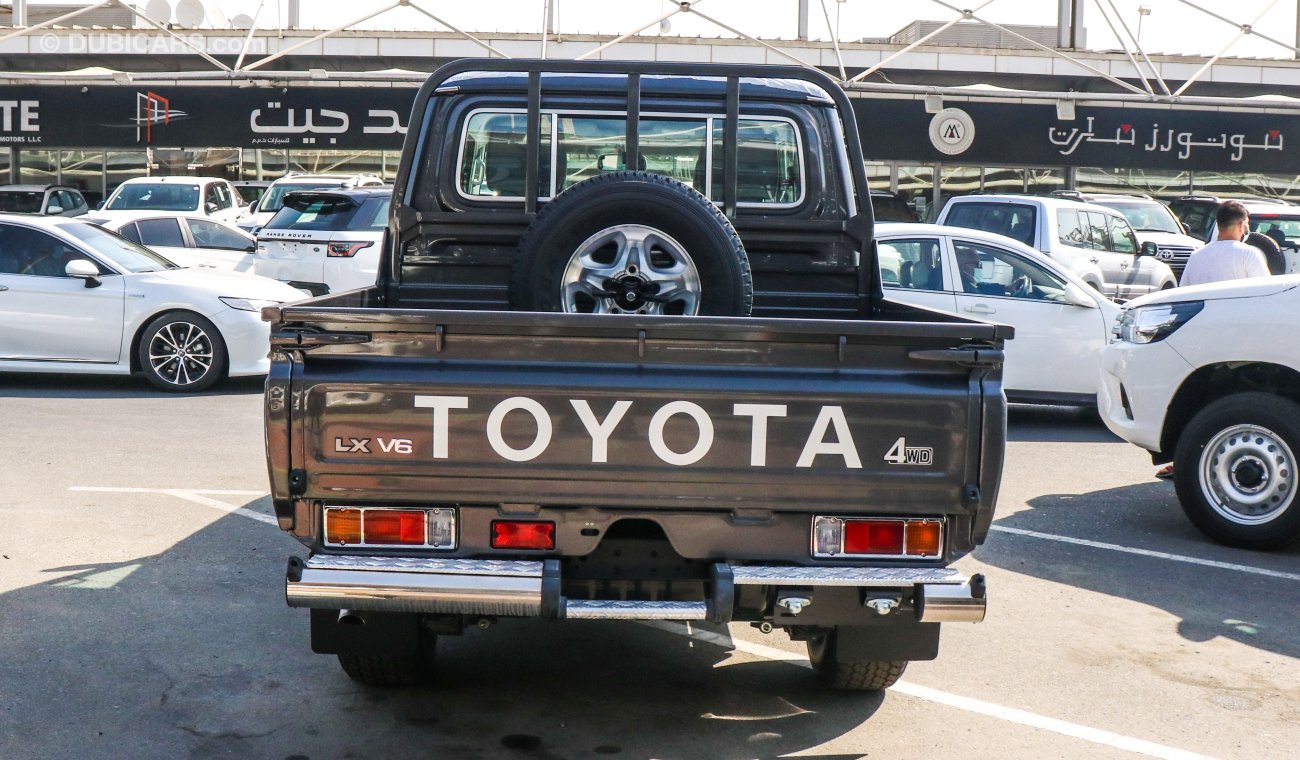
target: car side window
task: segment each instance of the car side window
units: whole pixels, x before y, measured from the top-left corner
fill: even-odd
[[[210,185],[205,188],[204,199],[205,210],[213,208],[218,210],[222,208],[216,185]]]
[[[185,247],[185,242],[177,219],[173,218],[141,219],[137,223],[141,243],[146,246],[177,247]]]
[[[1111,246],[1111,250],[1122,253],[1136,253],[1138,249],[1135,235],[1127,221],[1121,217],[1106,215]]]
[[[1080,216],[1086,223],[1088,238],[1088,247],[1097,250],[1107,250],[1111,249],[1110,234],[1105,215],[1099,212],[1087,211],[1080,211]]]
[[[996,246],[968,241],[954,240],[953,245],[957,261],[962,292],[968,294],[1064,302],[1066,281],[1039,264],[1019,254]]]
[[[933,291],[943,290],[943,261],[939,238],[912,238],[908,239],[893,239],[879,243],[878,252],[883,287]]]
[[[223,183],[214,186],[216,190],[218,198],[218,204],[221,209],[227,209],[234,206],[234,199],[228,185]]]
[[[0,274],[10,274],[49,277],[67,277],[65,267],[70,261],[88,258],[75,248],[44,232],[16,225],[0,224]]]
[[[1088,247],[1088,237],[1085,225],[1081,220],[1078,211],[1074,209],[1059,209],[1057,213],[1058,239],[1062,244],[1078,247]]]
[[[187,220],[196,247],[201,248],[236,250],[245,250],[252,244],[247,239],[215,222],[195,219]]]
[[[128,223],[116,233],[138,244],[141,244],[141,237],[135,223]]]

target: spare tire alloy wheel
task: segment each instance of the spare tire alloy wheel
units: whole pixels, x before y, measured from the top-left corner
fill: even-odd
[[[146,377],[153,385],[166,391],[185,392],[199,391],[209,387],[220,378],[225,360],[225,347],[215,326],[205,318],[194,314],[171,314],[161,316],[149,324],[140,341],[138,355],[140,365]]]
[[[747,255],[733,226],[714,204],[690,186],[673,179],[644,171],[619,171],[598,176],[573,185],[545,205],[520,240],[511,281],[511,304],[528,311],[601,314],[749,316],[753,298],[752,278]]]
[[[597,233],[579,245],[566,267],[561,284],[563,311],[570,313],[614,313],[695,315],[699,313],[701,289],[699,273],[689,254],[682,245],[660,230],[640,224],[626,224],[608,228]]]
[[[1180,501],[1189,518],[1206,534],[1223,543],[1251,549],[1279,548],[1300,536],[1300,508],[1296,507],[1297,473],[1296,451],[1300,451],[1300,405],[1267,393],[1243,393],[1213,403],[1191,420],[1180,441],[1174,473]]]

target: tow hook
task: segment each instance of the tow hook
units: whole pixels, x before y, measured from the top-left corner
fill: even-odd
[[[792,597],[784,597],[777,601],[778,606],[788,611],[790,615],[795,616],[799,615],[802,611],[812,603],[811,599],[804,597]]]
[[[878,615],[883,616],[888,615],[901,605],[901,598],[897,596],[874,596],[866,599],[864,604],[875,611]]]
[[[867,602],[867,606],[875,610],[880,615],[887,615],[897,606],[897,602],[892,599],[882,599],[872,599]]]

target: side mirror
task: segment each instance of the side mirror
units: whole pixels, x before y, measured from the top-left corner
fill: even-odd
[[[68,277],[84,280],[85,288],[91,288],[97,287],[101,284],[100,273],[98,267],[90,261],[85,259],[75,259],[65,264],[65,272]]]
[[[206,202],[205,207],[206,213],[210,214],[215,213],[219,209],[218,205],[214,202]]]
[[[58,215],[63,214],[64,210],[62,206],[56,204],[52,204],[47,207],[46,215]]]
[[[1067,282],[1066,285],[1064,295],[1066,303],[1077,306],[1088,308],[1099,308],[1096,300],[1089,295],[1086,291],[1075,284]]]
[[[103,200],[96,204],[95,210],[102,210],[105,208],[107,201]]]
[[[248,205],[248,213],[252,214],[257,212],[259,201],[256,200]]]
[[[1148,241],[1141,244],[1138,252],[1138,256],[1158,257],[1159,252],[1158,245],[1153,241]]]

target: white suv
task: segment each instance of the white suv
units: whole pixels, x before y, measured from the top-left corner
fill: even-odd
[[[1102,351],[1102,387],[1097,401],[1104,420],[1113,433],[1152,452],[1154,463],[1174,462],[1174,483],[1182,509],[1199,529],[1219,542],[1246,548],[1278,548],[1300,537],[1300,471],[1300,341],[1296,340],[1300,298],[1300,274],[1237,280],[1182,288],[1141,298],[1129,303],[1121,314],[1114,341]]]
[[[937,224],[978,229],[1010,237],[1043,252],[1112,299],[1126,300],[1154,291],[1176,287],[1177,279],[1170,267],[1153,256],[1145,255],[1130,224],[1123,214],[1113,209],[1065,198],[1011,195],[970,195],[951,198],[942,210]]]
[[[250,205],[249,214],[237,223],[240,228],[254,235],[273,218],[282,207],[285,194],[289,192],[318,189],[343,188],[378,187],[384,184],[378,176],[367,174],[350,175],[344,174],[315,174],[291,173],[272,182],[265,192],[257,201]]]
[[[392,194],[391,185],[378,188],[313,190],[286,193],[283,206],[258,234],[253,270],[256,274],[280,280],[313,295],[318,295],[371,286],[376,282]]]
[[[164,211],[193,213],[232,223],[245,213],[246,209],[239,194],[228,180],[214,177],[163,176],[159,177],[140,177],[127,180],[116,188],[96,216],[105,216],[104,212],[137,211]]]

